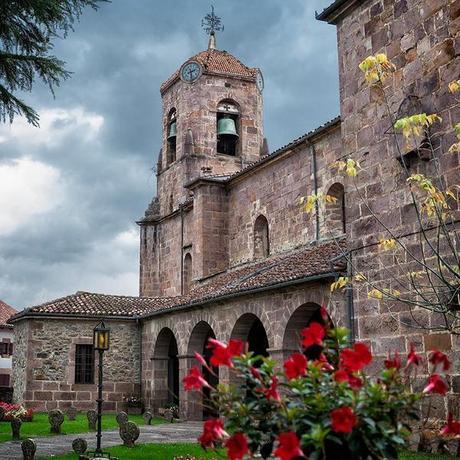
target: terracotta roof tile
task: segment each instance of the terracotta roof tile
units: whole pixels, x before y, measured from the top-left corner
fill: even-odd
[[[12,316],[19,312],[4,302],[0,300],[0,328],[5,327],[11,327],[11,325],[7,324],[7,320]]]
[[[203,66],[205,74],[214,74],[241,77],[255,79],[257,73],[257,69],[248,67],[228,52],[215,49],[208,49],[197,54],[188,59],[186,62],[193,61],[198,61]],[[180,69],[179,69],[161,85],[160,92],[162,93],[175,81],[179,78],[179,73]]]
[[[344,268],[343,264],[333,266],[332,261],[341,255],[346,246],[345,241],[324,243],[318,246],[309,246],[287,253],[276,255],[259,262],[246,264],[214,276],[210,278],[191,291],[189,295],[173,297],[142,297],[120,296],[81,292],[30,308],[16,315],[13,320],[36,314],[62,314],[67,315],[127,317],[146,316],[190,305],[195,305],[233,294],[243,294],[254,289],[274,287],[279,284],[291,281],[300,280],[317,275],[329,274]]]

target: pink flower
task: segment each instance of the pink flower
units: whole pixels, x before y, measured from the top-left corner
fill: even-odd
[[[367,365],[372,361],[372,355],[369,349],[366,344],[362,343],[355,343],[352,349],[348,348],[341,351],[340,358],[341,364],[344,369],[350,373],[355,372],[360,370]]]
[[[194,352],[194,356],[197,361],[202,365],[207,368],[208,368],[208,364],[203,356],[197,352]]]
[[[242,460],[247,453],[248,455],[249,451],[248,442],[246,436],[242,433],[236,433],[228,439],[225,443],[227,449],[227,453],[229,460]]]
[[[328,361],[324,353],[321,353],[320,357],[316,360],[315,359],[314,364],[318,366],[319,368],[323,370],[330,371],[334,370],[334,368]]]
[[[278,381],[277,377],[273,375],[272,380],[270,386],[267,388],[261,389],[260,392],[262,392],[267,398],[268,399],[272,399],[278,402],[282,401],[281,400],[280,394],[279,394],[277,389]]]
[[[452,413],[449,412],[447,421],[447,425],[441,430],[440,434],[444,436],[453,435],[460,435],[460,420],[458,421],[454,421]]]
[[[439,374],[433,374],[429,377],[428,381],[428,385],[424,388],[423,393],[435,393],[439,394],[444,395],[446,394],[448,390],[448,386],[446,382],[441,378]]]
[[[324,326],[317,322],[312,322],[309,326],[303,329],[302,334],[303,339],[302,340],[302,345],[305,349],[313,345],[317,345],[322,346],[323,342],[323,338],[325,337],[326,332]]]
[[[357,423],[357,418],[353,411],[350,407],[342,407],[332,411],[331,413],[332,431],[339,433],[351,433],[354,427]]]
[[[278,435],[278,447],[275,449],[274,454],[276,456],[281,460],[291,460],[295,459],[299,457],[305,457],[300,446],[300,442],[295,432],[285,432]]]
[[[218,419],[209,419],[204,422],[202,435],[198,439],[199,443],[204,447],[215,448],[215,442],[222,440],[223,437],[228,435],[223,428],[224,425],[222,420]]]
[[[234,339],[230,339],[229,344],[225,345],[224,343],[212,338],[208,338],[208,348],[212,349],[213,353],[211,357],[210,362],[213,366],[218,366],[222,365],[224,366],[233,367],[232,357],[239,356],[243,353],[244,347],[244,342]]]
[[[411,343],[410,346],[410,350],[408,355],[406,367],[408,367],[413,364],[417,366],[421,363],[422,359],[420,355],[416,354],[415,349],[415,347],[413,343]]]
[[[207,387],[210,388],[210,386],[203,376],[199,368],[195,366],[190,369],[188,374],[183,378],[184,389],[187,391],[192,390],[199,390],[203,387]]]
[[[432,350],[429,356],[429,360],[431,364],[433,364],[435,370],[437,366],[440,365],[442,366],[442,370],[445,371],[449,370],[451,364],[447,355],[438,350]]]
[[[385,360],[384,363],[385,368],[389,369],[393,368],[396,369],[400,369],[401,367],[401,360],[399,356],[398,352],[395,352],[392,359],[389,354],[388,359]]]
[[[284,366],[285,373],[288,379],[291,380],[301,376],[305,375],[306,370],[307,366],[307,360],[305,356],[301,353],[294,353],[285,361]]]

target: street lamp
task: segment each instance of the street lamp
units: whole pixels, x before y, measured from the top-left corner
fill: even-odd
[[[97,417],[97,444],[95,452],[95,455],[102,455],[103,453],[101,448],[102,428],[102,406],[103,400],[102,396],[103,384],[103,352],[109,350],[110,340],[110,328],[106,327],[102,320],[93,330],[93,348],[99,352],[98,381]]]

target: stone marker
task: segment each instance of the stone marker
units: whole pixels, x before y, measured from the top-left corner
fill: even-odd
[[[149,411],[145,411],[143,415],[144,420],[147,425],[151,425],[151,423],[153,416],[151,412]]]
[[[20,431],[22,423],[21,419],[17,417],[13,417],[11,421],[12,437],[13,440],[20,440]]]
[[[0,407],[0,420],[1,422],[4,418],[6,411],[3,407]]]
[[[97,412],[94,410],[92,409],[87,411],[87,415],[88,423],[89,430],[94,431],[98,428],[96,428],[97,418]]]
[[[34,460],[37,447],[35,441],[29,438],[22,441],[21,446],[23,454],[23,460]]]
[[[170,409],[166,409],[164,413],[164,417],[168,422],[172,423],[174,419],[174,414],[172,410]]]
[[[123,411],[121,411],[117,413],[116,418],[117,423],[119,426],[120,427],[126,424],[129,420],[127,413]]]
[[[76,420],[76,417],[78,413],[77,409],[73,406],[70,406],[67,411],[67,416],[70,421],[72,421]]]
[[[88,448],[86,439],[81,438],[76,438],[72,443],[72,448],[77,455],[81,456],[85,454]]]
[[[48,419],[51,426],[51,432],[56,434],[60,434],[61,432],[61,426],[64,421],[64,415],[62,411],[58,409],[52,409],[48,414]]]
[[[139,427],[133,422],[128,421],[120,426],[119,433],[124,445],[128,447],[134,447],[135,441],[139,438],[140,432]]]

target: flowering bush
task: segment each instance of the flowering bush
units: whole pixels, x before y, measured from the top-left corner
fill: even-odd
[[[316,321],[302,331],[302,350],[291,355],[284,363],[282,372],[277,369],[274,360],[245,351],[244,343],[233,340],[227,345],[212,338],[207,346],[213,350],[209,365],[200,354],[196,354],[197,361],[213,373],[212,366],[228,366],[239,384],[222,384],[210,388],[211,402],[222,418],[206,420],[199,441],[206,449],[225,445],[230,460],[240,460],[259,451],[263,458],[274,456],[282,460],[303,459],[397,459],[397,449],[403,447],[411,430],[410,423],[418,418],[419,402],[424,395],[432,393],[445,394],[447,386],[443,373],[449,369],[450,363],[446,355],[438,351],[429,353],[430,377],[423,391],[413,393],[411,386],[417,374],[417,367],[423,363],[413,346],[404,362],[398,353],[388,356],[379,372],[371,373],[368,369],[373,357],[366,343],[349,343],[346,328],[328,328]],[[193,367],[183,381],[186,390],[197,391],[210,386],[203,376],[199,367]],[[449,415],[448,424],[442,431],[443,435],[460,435],[460,421],[456,421]]]
[[[3,419],[6,421],[10,421],[14,418],[19,418],[24,421],[32,421],[33,417],[33,409],[25,409],[22,405],[18,404],[12,404],[0,401],[0,407],[4,409],[5,413]]]

